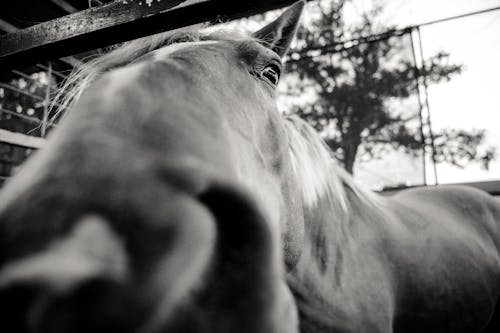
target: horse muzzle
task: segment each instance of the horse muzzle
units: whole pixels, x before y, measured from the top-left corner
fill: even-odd
[[[138,332],[292,332],[296,330],[296,309],[288,290],[282,279],[282,267],[277,236],[273,234],[266,216],[252,197],[237,187],[183,167],[170,167],[155,173],[155,177],[125,174],[121,182],[93,177],[81,182],[75,179],[51,177],[43,179],[17,193],[15,200],[7,197],[0,218],[0,325],[15,332]]]

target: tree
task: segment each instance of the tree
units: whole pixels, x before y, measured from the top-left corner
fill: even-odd
[[[404,57],[411,49],[411,44],[403,38],[386,38],[376,42],[362,43],[356,47],[346,48],[334,54],[322,53],[325,48],[337,45],[341,41],[353,39],[395,29],[391,27],[378,26],[374,23],[383,8],[378,6],[362,16],[360,23],[354,27],[347,26],[343,20],[344,0],[328,2],[315,2],[311,22],[299,29],[297,46],[292,51],[288,72],[295,73],[297,77],[288,80],[289,93],[314,95],[313,101],[295,105],[292,110],[305,119],[321,133],[329,146],[348,172],[352,173],[356,157],[378,158],[388,150],[402,150],[415,156],[422,151],[422,136],[418,111],[409,116],[403,112],[391,109],[390,104],[394,99],[406,99],[416,96],[417,80],[425,76],[427,84],[446,81],[461,73],[463,66],[449,63],[449,54],[441,52],[432,56],[424,62],[423,70],[418,70],[410,57]],[[448,162],[460,167],[472,161],[481,162],[486,168],[495,155],[493,150],[481,151],[480,147],[484,138],[484,131],[446,130],[435,134],[437,145],[435,159],[439,162]],[[320,50],[318,56],[300,59],[299,55],[310,49]]]

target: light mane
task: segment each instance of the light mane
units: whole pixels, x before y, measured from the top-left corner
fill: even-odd
[[[196,25],[192,27],[179,29],[153,35],[127,42],[113,48],[107,53],[103,54],[85,62],[74,70],[67,78],[51,104],[52,118],[57,119],[64,111],[69,109],[89,86],[94,81],[101,75],[111,70],[125,66],[139,60],[144,56],[158,49],[179,43],[190,42],[233,40],[253,40],[253,36],[234,30],[214,30],[210,32],[206,32],[199,30],[205,26]]]
[[[286,126],[289,139],[289,147],[292,167],[302,192],[303,201],[305,206],[311,208],[315,207],[321,199],[325,198],[344,216],[348,214],[350,210],[349,198],[347,191],[349,190],[364,203],[374,207],[379,205],[378,199],[374,193],[355,183],[354,179],[343,169],[337,165],[330,150],[314,129],[299,117],[291,115],[286,120]]]

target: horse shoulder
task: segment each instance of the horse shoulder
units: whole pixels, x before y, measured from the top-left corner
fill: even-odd
[[[462,332],[463,327],[471,329],[486,323],[499,295],[500,279],[499,242],[500,205],[495,199],[483,191],[463,186],[442,186],[434,188],[419,188],[403,191],[387,200],[387,204],[393,224],[398,224],[400,228],[393,238],[386,242],[387,257],[393,268],[393,274],[397,287],[397,316],[395,324],[396,331],[412,332],[416,331],[439,332]],[[429,317],[434,324],[433,328],[418,323],[415,316]],[[449,309],[454,309],[459,313],[467,313],[467,316],[450,317]]]
[[[493,241],[497,249],[500,249],[500,201],[483,191],[469,186],[449,185],[443,185],[445,186],[417,188],[400,192],[393,199],[399,203],[410,206],[421,215],[421,219],[430,220],[428,221],[439,220],[433,223],[449,224],[449,227],[462,227],[474,232],[485,240],[487,239]]]

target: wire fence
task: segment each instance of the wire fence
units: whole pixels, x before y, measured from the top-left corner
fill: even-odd
[[[500,179],[500,165],[496,153],[500,147],[496,128],[490,125],[498,113],[498,103],[492,101],[495,93],[473,76],[481,70],[485,79],[495,77],[495,73],[500,73],[500,66],[492,59],[488,64],[488,72],[479,68],[486,54],[493,58],[500,56],[500,48],[491,45],[500,45],[499,40],[493,40],[499,27],[499,6],[488,9],[455,16],[376,34],[363,36],[341,43],[326,44],[292,53],[289,58],[289,63],[304,66],[321,58],[332,59],[337,65],[354,50],[365,48],[376,50],[380,44],[392,39],[392,46],[399,46],[399,60],[404,59],[415,74],[415,86],[410,96],[402,98],[380,97],[391,104],[388,108],[395,110],[414,122],[418,119],[419,133],[413,136],[420,138],[421,150],[408,149],[408,143],[401,145],[405,138],[396,138],[398,142],[378,139],[381,144],[385,143],[390,148],[375,153],[363,151],[363,143],[360,144],[353,174],[374,189],[484,180]],[[462,74],[457,75],[449,82],[433,84],[437,80],[434,72],[438,64],[428,60],[433,56],[435,40],[439,40],[441,45],[452,50],[449,57],[438,53],[433,61],[443,60],[442,65],[452,71],[451,60],[459,59],[464,69]],[[462,29],[473,35],[474,31],[482,36],[490,36],[481,40],[476,37],[474,45],[461,43],[469,47],[456,48],[451,41],[463,39],[455,32],[445,27],[452,21],[459,22]],[[329,111],[337,118],[342,115],[340,104],[335,94],[326,94],[323,90],[322,95],[329,95],[331,105],[338,105]],[[487,19],[478,28],[468,19],[496,12],[497,16]],[[340,131],[343,142],[349,132],[336,127],[337,133],[330,131],[331,147],[339,146],[334,137]],[[365,96],[381,94],[379,86],[365,91]],[[391,63],[390,57],[378,58],[381,68]],[[352,80],[359,74],[352,67],[345,80]],[[458,90],[456,94],[443,94],[447,87]],[[365,98],[367,109],[378,107]],[[480,108],[491,112],[482,112],[482,122],[477,121]],[[441,73],[447,82],[452,73]],[[336,81],[343,75],[333,71]],[[474,58],[464,56],[474,50]],[[352,110],[355,101],[348,104]],[[463,122],[455,121],[459,115]],[[376,82],[372,77],[366,81]],[[353,96],[357,91],[351,90]],[[472,106],[465,110],[467,104]],[[460,73],[458,66],[455,72]],[[328,142],[329,134],[325,133]]]

